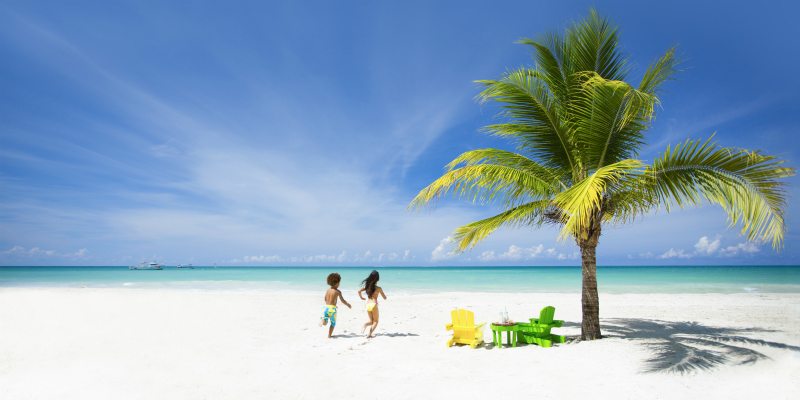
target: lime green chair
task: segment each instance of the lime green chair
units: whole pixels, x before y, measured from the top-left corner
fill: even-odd
[[[539,318],[531,318],[529,323],[518,323],[520,336],[521,340],[528,344],[536,344],[542,347],[551,347],[553,343],[565,343],[565,337],[560,335],[552,334],[551,329],[555,327],[560,327],[564,324],[562,320],[554,320],[555,307],[547,306],[541,310]]]

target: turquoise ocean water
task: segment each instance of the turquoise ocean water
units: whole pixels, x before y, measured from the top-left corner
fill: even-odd
[[[0,289],[11,287],[100,287],[259,290],[324,290],[327,273],[340,272],[343,289],[356,289],[373,267],[197,267],[193,269],[178,269],[171,266],[159,271],[130,270],[126,267],[0,267]],[[800,293],[800,266],[721,266],[637,267],[598,267],[599,290],[606,293]],[[473,291],[504,292],[579,292],[581,285],[580,267],[379,267],[382,287],[410,292]]]

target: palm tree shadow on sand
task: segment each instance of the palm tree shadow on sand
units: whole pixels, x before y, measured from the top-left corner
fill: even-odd
[[[758,328],[738,328],[707,326],[694,321],[665,321],[649,319],[602,319],[602,328],[605,337],[616,337],[636,340],[653,352],[652,356],[645,360],[644,372],[648,373],[665,372],[682,374],[710,370],[723,365],[747,365],[770,358],[764,354],[747,346],[763,346],[800,352],[800,347],[751,337],[753,334],[777,332],[773,330]],[[565,322],[564,326],[581,328],[579,323]]]

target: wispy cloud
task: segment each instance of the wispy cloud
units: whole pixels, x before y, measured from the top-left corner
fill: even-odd
[[[708,138],[712,134],[719,131],[725,125],[743,119],[767,108],[778,101],[779,99],[773,96],[764,96],[752,99],[717,112],[697,114],[695,119],[686,118],[687,113],[683,113],[684,118],[680,122],[672,121],[668,126],[664,135],[658,140],[646,147],[643,153],[650,154],[663,151],[668,144],[674,145],[690,137],[698,139]]]
[[[84,248],[79,249],[73,252],[60,252],[53,250],[45,249],[38,247],[27,248],[19,245],[15,245],[8,249],[3,251],[1,253],[11,259],[28,259],[32,258],[37,259],[52,259],[56,258],[69,259],[79,259],[87,257],[89,253],[88,249]]]
[[[374,254],[369,250],[351,255],[347,251],[343,250],[337,254],[323,254],[291,256],[271,255],[266,255],[246,256],[228,261],[233,264],[285,265],[320,265],[343,264],[358,265],[368,263],[387,264],[403,264],[411,262],[415,259],[410,250],[405,250],[401,252],[391,252]]]
[[[743,242],[732,246],[728,246],[719,250],[718,255],[726,257],[731,257],[736,256],[742,254],[751,254],[759,252],[760,250],[759,246],[755,243],[751,242]]]
[[[671,248],[659,256],[660,259],[669,259],[674,258],[685,259],[692,258],[694,254],[687,253],[682,249],[678,249]]]
[[[432,250],[430,259],[435,262],[445,260],[452,259],[458,256],[455,247],[455,241],[450,235],[440,241],[438,245]]]
[[[694,251],[689,252],[682,249],[671,248],[657,257],[661,259],[686,259],[698,257],[730,257],[742,254],[752,254],[760,251],[758,244],[751,242],[743,242],[730,246],[722,247],[721,238],[718,234],[713,240],[707,236],[703,236],[698,239],[694,246]]]
[[[573,260],[577,259],[579,255],[577,251],[569,252],[562,252],[553,247],[548,248],[543,244],[534,245],[529,247],[525,247],[514,244],[509,245],[506,249],[501,251],[495,250],[482,250],[476,257],[468,254],[470,253],[459,253],[455,251],[455,241],[450,235],[440,241],[438,245],[432,250],[430,260],[433,262],[438,262],[457,259],[459,260],[483,263],[491,263],[503,261],[510,262],[514,262],[529,261],[537,259],[542,260],[554,260],[558,261]]]
[[[573,260],[578,258],[578,252],[566,253],[560,252],[553,248],[547,248],[542,244],[529,247],[523,247],[511,244],[507,250],[499,254],[493,250],[484,251],[480,254],[479,259],[486,262],[499,261],[514,261],[531,260],[539,258],[546,258],[560,260]]]
[[[717,252],[720,247],[720,237],[718,236],[712,241],[706,236],[702,236],[697,242],[694,246],[696,254],[705,255],[711,255]]]

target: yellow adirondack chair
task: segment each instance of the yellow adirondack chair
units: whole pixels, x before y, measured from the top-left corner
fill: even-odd
[[[452,323],[446,324],[446,330],[453,330],[453,337],[447,341],[447,346],[450,347],[454,344],[466,344],[473,348],[483,343],[483,329],[485,322],[477,325],[474,322],[474,313],[468,310],[462,309],[454,309],[451,313]]]

